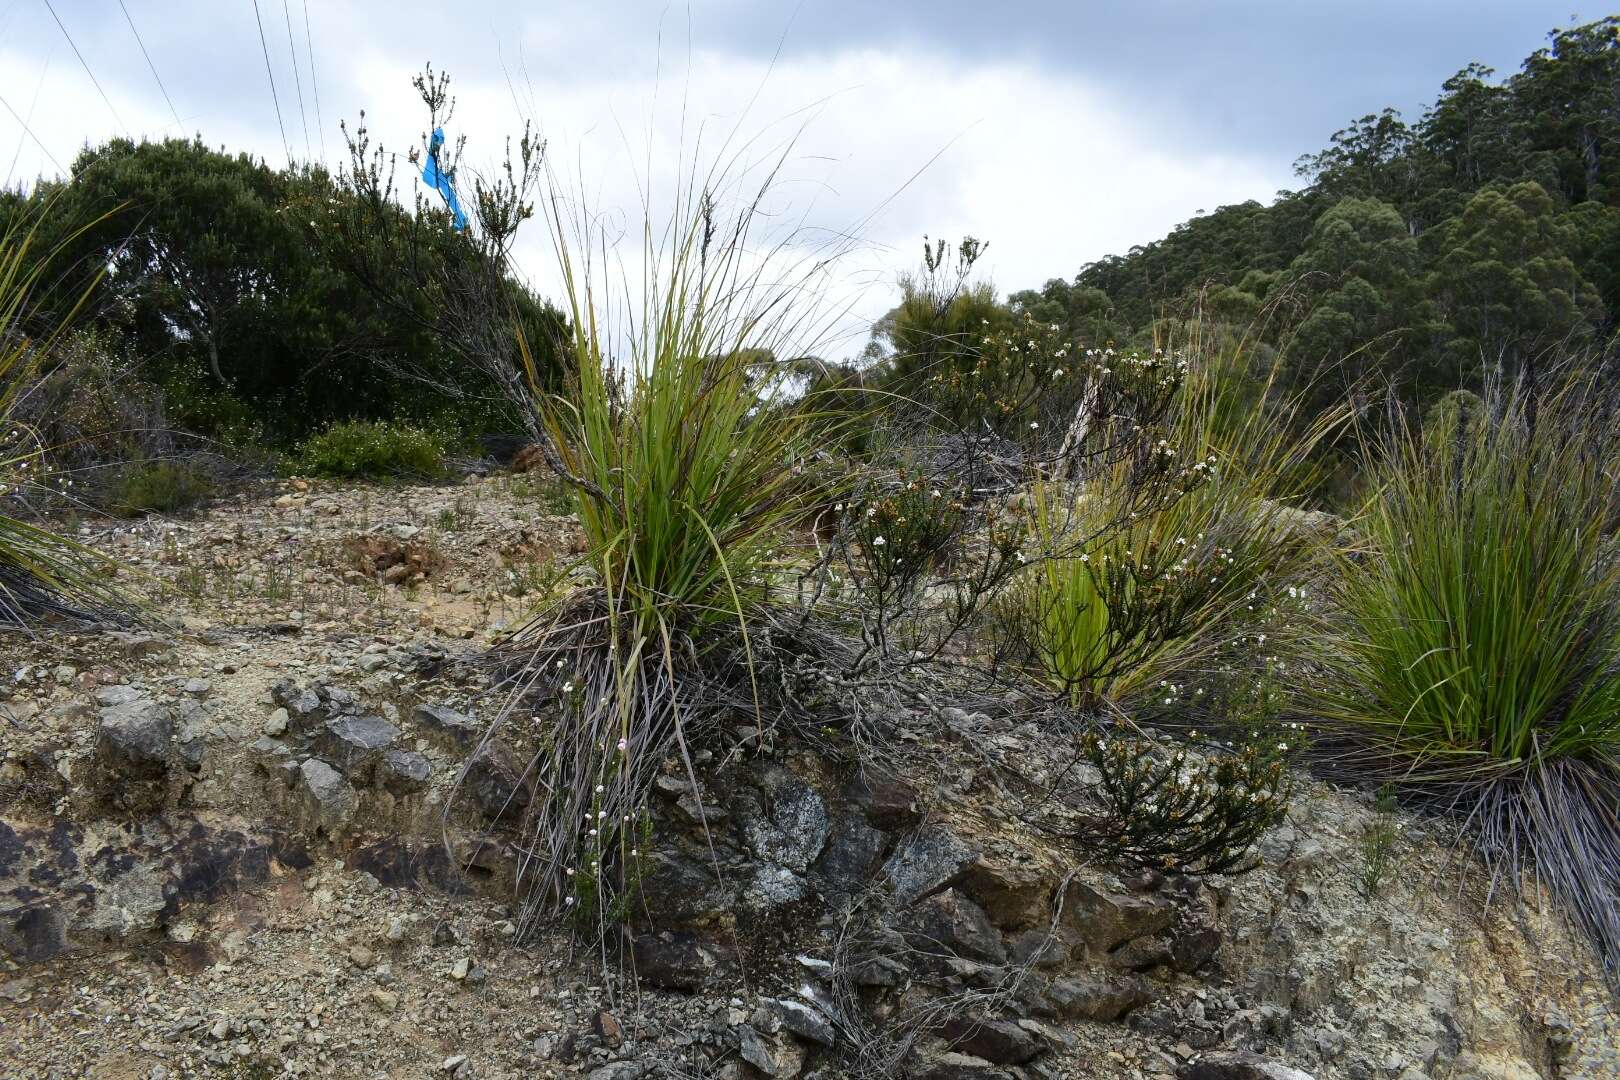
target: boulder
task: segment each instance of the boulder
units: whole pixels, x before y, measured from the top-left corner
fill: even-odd
[[[422,790],[426,787],[431,774],[431,767],[428,761],[422,754],[398,749],[387,749],[377,767],[377,775],[380,783],[386,790],[398,795],[410,794]]]
[[[1067,1019],[1086,1019],[1103,1022],[1116,1021],[1132,1010],[1152,1000],[1154,995],[1146,982],[1135,976],[1076,975],[1052,980],[1032,994],[1034,1009],[1042,1014]]]
[[[999,1065],[1013,1065],[1025,1063],[1040,1055],[1046,1048],[1044,1041],[1012,1020],[998,1019],[976,1019],[968,1017],[955,1017],[945,1024],[942,1033],[954,1049]]]
[[[514,823],[520,819],[532,796],[523,776],[524,767],[515,750],[500,740],[490,740],[480,747],[467,764],[462,786],[463,792],[491,822]]]
[[[903,907],[948,888],[962,878],[967,868],[977,856],[977,852],[943,825],[930,825],[922,828],[900,842],[883,867],[884,875],[892,887],[896,904]]]
[[[377,762],[399,737],[401,730],[378,715],[336,715],[326,720],[323,728],[311,742],[312,749],[335,767],[362,783],[368,780]]]
[[[761,769],[759,795],[749,792],[738,797],[735,807],[744,840],[757,859],[801,873],[821,854],[830,830],[830,822],[825,803],[813,788],[781,766],[772,765]]]
[[[930,1058],[911,1074],[919,1080],[1006,1080],[1009,1074],[989,1061],[979,1057],[952,1051]]]
[[[318,828],[329,833],[339,831],[353,816],[358,806],[358,798],[353,788],[339,771],[328,763],[317,758],[309,758],[299,766],[299,792],[310,821]]]
[[[1245,1052],[1223,1052],[1206,1055],[1184,1066],[1178,1074],[1181,1080],[1313,1080],[1311,1075],[1298,1069]]]
[[[640,934],[633,937],[630,945],[637,979],[653,988],[694,991],[703,987],[720,966],[723,956],[720,950],[691,933],[666,931],[658,934]]]
[[[102,768],[110,781],[147,781],[160,779],[168,768],[173,732],[172,714],[168,708],[148,698],[139,697],[101,709],[97,737],[97,754]]]
[[[412,713],[413,720],[427,735],[448,744],[451,748],[465,750],[476,744],[482,734],[480,726],[467,716],[445,706],[429,703],[421,703],[416,706]]]
[[[853,893],[864,887],[880,864],[887,839],[886,834],[870,825],[861,817],[847,815],[838,819],[832,826],[825,846],[815,866],[820,875],[836,892]]]
[[[1165,933],[1175,920],[1177,911],[1174,903],[1161,895],[1132,893],[1120,888],[1094,885],[1073,879],[1065,892],[1062,914],[1063,923],[1079,931],[1094,956],[1101,956],[1136,938]]]
[[[942,949],[960,957],[992,964],[1006,963],[1007,953],[1001,937],[983,910],[957,889],[949,889],[920,901],[902,916],[899,927],[912,947],[924,952],[937,953]]]

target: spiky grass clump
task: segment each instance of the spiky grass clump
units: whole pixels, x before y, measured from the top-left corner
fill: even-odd
[[[1620,565],[1611,534],[1620,504],[1612,413],[1600,408],[1593,386],[1577,381],[1541,400],[1513,391],[1490,394],[1482,411],[1460,412],[1426,434],[1397,419],[1370,462],[1374,493],[1358,523],[1368,552],[1343,559],[1333,592],[1339,628],[1318,654],[1330,678],[1318,703],[1320,748],[1333,761],[1466,819],[1495,873],[1513,880],[1532,866],[1600,945],[1611,978],[1620,970]]]
[[[81,616],[90,611],[123,605],[110,583],[109,561],[77,543],[17,516],[13,507],[26,506],[30,495],[41,493],[47,485],[45,448],[31,429],[17,418],[26,397],[36,387],[41,365],[79,305],[74,303],[66,316],[42,329],[32,305],[37,293],[47,285],[43,276],[56,251],[39,250],[39,217],[25,217],[10,223],[0,235],[0,628],[23,628],[49,615]]]
[[[709,176],[702,190],[686,190],[661,237],[645,231],[639,283],[603,292],[594,277],[592,222],[570,220],[556,197],[547,208],[571,316],[569,386],[539,403],[552,466],[571,487],[590,550],[587,576],[562,607],[519,637],[532,648],[523,695],[549,697],[554,707],[530,770],[544,795],[530,811],[533,851],[521,871],[529,921],[571,912],[588,926],[628,914],[646,840],[646,800],[656,770],[675,759],[692,775],[688,744],[693,729],[726,713],[759,713],[755,629],[773,600],[770,583],[790,557],[796,525],[829,496],[824,481],[802,466],[827,434],[828,418],[804,401],[785,408],[773,399],[775,354],[815,334],[813,307],[825,261],[782,282],[783,251],[760,253],[748,232],[770,180],[730,223],[719,220],[711,192],[725,177]],[[639,303],[617,302],[639,291]]]

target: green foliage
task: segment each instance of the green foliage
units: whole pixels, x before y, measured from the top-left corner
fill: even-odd
[[[109,499],[114,512],[124,516],[132,516],[149,512],[173,514],[190,508],[213,494],[214,483],[207,473],[191,462],[166,460],[135,463],[125,467],[120,473]]]
[[[1375,801],[1373,817],[1363,837],[1362,848],[1363,857],[1362,883],[1367,896],[1376,896],[1380,892],[1394,861],[1396,845],[1400,835],[1400,824],[1397,817],[1398,805],[1393,784],[1387,783],[1380,788]]]
[[[1570,390],[1542,404],[1533,423],[1529,398],[1499,396],[1482,415],[1459,414],[1443,446],[1400,424],[1371,463],[1376,494],[1357,524],[1372,554],[1344,567],[1334,589],[1343,624],[1324,658],[1334,676],[1322,709],[1326,724],[1379,758],[1390,774],[1471,775],[1521,767],[1530,762],[1615,753],[1620,740],[1620,571],[1604,536],[1619,501],[1608,425]]]
[[[1253,643],[1280,636],[1273,617],[1299,606],[1300,589],[1315,559],[1316,538],[1303,526],[1300,505],[1320,486],[1324,472],[1317,452],[1351,417],[1345,406],[1309,413],[1310,387],[1290,397],[1277,385],[1285,371],[1281,354],[1224,328],[1193,323],[1164,327],[1186,342],[1187,354],[1157,452],[1178,470],[1172,497],[1140,502],[1140,463],[1126,460],[1094,477],[1077,497],[1043,485],[1032,492],[1032,530],[1043,558],[1016,583],[1002,612],[1037,662],[1038,675],[1082,709],[1104,699],[1173,706],[1183,680],[1246,662]]]
[[[1101,810],[1073,831],[1072,838],[1084,851],[1116,864],[1187,874],[1240,874],[1255,867],[1250,851],[1256,839],[1282,819],[1289,798],[1289,781],[1284,759],[1274,745],[1256,739],[1230,751],[1214,745],[1166,748],[1141,737],[1122,725],[1109,732],[1087,732],[1080,740],[1082,756],[1098,773]]]
[[[275,169],[258,159],[182,139],[137,143],[120,137],[80,153],[67,184],[42,184],[31,198],[0,203],[0,219],[34,212],[44,201],[60,201],[63,220],[94,220],[93,226],[63,238],[64,287],[42,300],[57,310],[87,284],[98,282],[92,313],[96,330],[125,339],[141,380],[163,388],[168,423],[242,447],[266,440],[285,446],[340,418],[394,419],[420,424],[447,414],[461,427],[511,431],[520,419],[452,331],[482,321],[510,341],[513,316],[524,327],[542,372],[551,365],[557,315],[514,281],[506,290],[507,303],[477,319],[458,307],[457,283],[492,265],[492,256],[436,215],[413,216],[391,201],[377,214],[363,209],[367,193],[319,168]]]
[[[1493,369],[1515,374],[1527,369],[1539,356],[1556,346],[1570,346],[1591,335],[1606,316],[1595,289],[1584,280],[1573,258],[1578,246],[1576,230],[1541,185],[1525,181],[1503,191],[1486,189],[1469,201],[1462,213],[1429,233],[1424,243],[1436,253],[1427,286],[1458,335],[1450,348]]]
[[[440,440],[431,433],[404,425],[364,421],[348,421],[333,425],[325,431],[313,436],[300,446],[294,457],[297,469],[314,475],[345,478],[371,478],[404,476],[435,477],[442,474],[444,467],[444,448]]]

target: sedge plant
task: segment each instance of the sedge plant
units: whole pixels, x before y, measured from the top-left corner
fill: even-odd
[[[1356,523],[1365,550],[1341,556],[1332,592],[1334,619],[1318,656],[1327,679],[1315,703],[1319,748],[1328,761],[1363,778],[1393,785],[1403,801],[1437,807],[1463,819],[1499,882],[1534,871],[1598,943],[1611,979],[1620,971],[1620,562],[1613,533],[1620,516],[1620,462],[1613,439],[1614,413],[1592,382],[1575,377],[1537,396],[1509,387],[1489,392],[1479,409],[1443,411],[1426,432],[1397,414],[1367,462],[1372,495]]]
[[[50,286],[45,273],[68,240],[53,247],[43,242],[44,210],[12,219],[0,232],[0,628],[28,627],[46,616],[80,616],[94,610],[126,606],[110,582],[109,561],[82,545],[18,515],[32,495],[48,489],[60,495],[47,474],[47,448],[20,416],[27,397],[38,384],[42,366],[84,300],[81,294],[65,313],[43,316],[35,302]],[[64,489],[68,479],[56,478]]]
[[[821,332],[815,305],[827,258],[806,263],[783,248],[761,250],[749,233],[772,186],[769,176],[732,217],[722,215],[716,193],[737,180],[724,168],[684,183],[665,228],[656,231],[649,211],[636,273],[605,283],[603,244],[592,218],[572,213],[555,193],[545,204],[571,324],[563,348],[570,371],[563,391],[536,397],[549,465],[568,487],[588,543],[585,568],[565,601],[518,636],[530,653],[521,699],[549,715],[530,774],[548,796],[531,807],[532,853],[520,872],[528,922],[572,913],[577,923],[604,930],[632,905],[647,841],[647,797],[658,769],[673,758],[692,776],[691,734],[726,713],[757,718],[763,707],[755,635],[809,508],[827,502],[827,473],[805,467],[814,450],[831,436],[832,419],[811,400],[784,401],[774,358]]]

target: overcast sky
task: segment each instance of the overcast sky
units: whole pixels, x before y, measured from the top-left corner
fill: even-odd
[[[762,155],[797,132],[779,208],[820,229],[859,228],[863,243],[847,270],[856,311],[876,316],[890,304],[894,277],[915,264],[922,234],[988,238],[987,272],[1006,291],[1073,274],[1084,262],[1155,239],[1198,211],[1249,198],[1265,200],[1294,183],[1291,164],[1353,118],[1392,104],[1415,118],[1445,78],[1474,59],[1511,73],[1552,27],[1599,15],[1562,0],[1138,0],[1110,3],[1076,0],[699,0],[688,5],[605,0],[514,3],[480,0],[260,0],[224,0],[0,0],[0,148],[12,186],[66,168],[80,148],[119,133],[151,137],[191,134],[280,163],[288,156],[338,163],[343,153],[337,122],[366,109],[374,136],[402,151],[419,138],[424,120],[408,78],[427,60],[452,74],[460,106],[450,134],[468,136],[467,166],[488,166],[525,115],[540,125],[559,170],[579,180],[591,205],[639,219],[638,176],[664,183],[700,124],[710,147],[734,130]],[[522,261],[543,288],[550,259],[538,228],[522,243]],[[264,49],[281,107],[279,128]],[[149,67],[124,11],[151,55]]]

